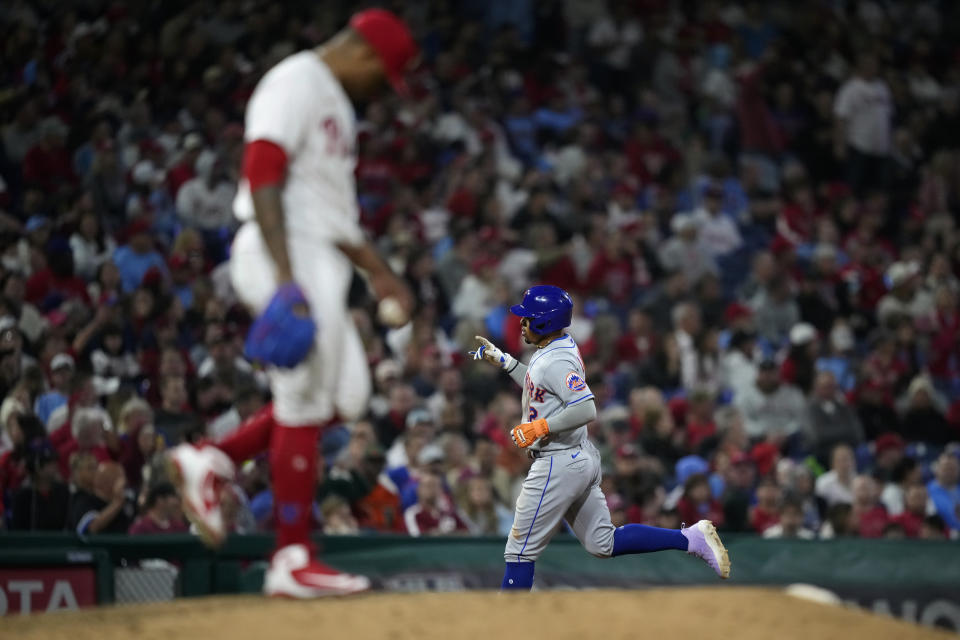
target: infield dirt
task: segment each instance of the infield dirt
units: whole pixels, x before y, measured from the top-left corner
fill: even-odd
[[[434,593],[376,593],[348,598],[306,602],[274,600],[251,596],[226,596],[179,600],[169,603],[105,607],[82,611],[0,619],[0,637],[21,640],[264,640],[311,639],[456,640],[467,639],[500,640],[568,639],[587,640],[682,640],[686,639],[775,640],[945,640],[953,635],[853,609],[827,606],[793,598],[773,589],[715,587],[634,591],[548,591],[516,595],[482,592]]]

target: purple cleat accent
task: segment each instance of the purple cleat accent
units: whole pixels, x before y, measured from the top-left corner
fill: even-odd
[[[721,541],[714,525],[708,520],[702,520],[690,527],[681,528],[681,533],[688,539],[688,548],[687,553],[694,555],[702,559],[722,578],[729,578],[731,565],[727,551]]]

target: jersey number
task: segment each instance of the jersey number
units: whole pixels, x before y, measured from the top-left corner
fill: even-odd
[[[536,408],[532,407],[530,407],[528,417],[528,422],[532,422],[537,419],[538,415],[538,412]]]

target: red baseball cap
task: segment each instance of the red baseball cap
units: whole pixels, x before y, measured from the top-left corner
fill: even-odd
[[[897,433],[889,432],[881,435],[876,439],[875,444],[876,454],[878,455],[888,450],[903,450],[905,446],[904,440]]]
[[[370,9],[353,14],[348,25],[362,36],[376,52],[380,58],[389,82],[397,93],[404,96],[409,95],[409,90],[403,76],[413,64],[420,52],[406,24],[392,12],[381,9]]]
[[[760,475],[765,475],[771,472],[776,462],[779,452],[778,448],[771,443],[765,442],[760,442],[753,447],[750,452],[750,457],[755,464]]]
[[[753,312],[751,308],[741,303],[733,302],[728,305],[725,310],[723,316],[725,324],[730,324],[742,318],[749,318],[753,316]]]

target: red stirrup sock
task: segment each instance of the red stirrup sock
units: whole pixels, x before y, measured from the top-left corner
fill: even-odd
[[[312,516],[312,508],[316,492],[317,446],[320,430],[319,426],[290,427],[278,424],[273,433],[269,457],[274,498],[274,512],[277,531],[277,549],[292,544],[309,544]]]
[[[272,402],[250,417],[233,432],[214,445],[223,451],[238,465],[266,451],[270,445],[271,437],[276,425],[273,415],[273,407]]]

